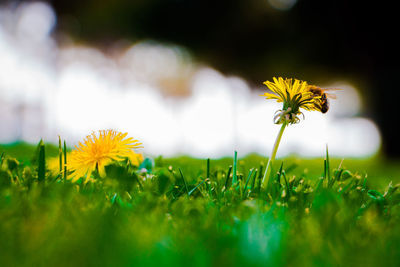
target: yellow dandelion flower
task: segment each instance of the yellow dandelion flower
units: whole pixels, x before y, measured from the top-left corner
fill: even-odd
[[[302,81],[295,79],[284,79],[281,77],[278,78],[274,77],[273,82],[267,81],[263,83],[273,92],[271,93],[267,92],[263,95],[268,99],[275,99],[279,102],[283,102],[283,109],[277,111],[273,121],[277,124],[282,124],[281,128],[274,143],[273,149],[265,170],[262,183],[264,187],[268,187],[270,184],[269,174],[272,173],[271,170],[285,127],[290,124],[298,123],[301,120],[297,117],[304,114],[300,110],[300,108],[310,111],[318,111],[324,113],[328,112],[329,106],[327,98],[330,95],[324,92],[330,89],[323,89],[313,85],[309,85],[306,81]]]
[[[86,176],[85,183],[88,182],[93,171],[97,170],[101,177],[105,177],[105,167],[114,161],[121,161],[127,158],[134,164],[139,161],[140,157],[133,149],[140,148],[142,144],[132,138],[126,138],[127,133],[123,133],[112,130],[100,130],[98,134],[94,132],[86,137],[83,142],[84,143],[79,142],[78,146],[75,146],[76,149],[72,151],[68,159],[68,171],[73,172],[69,177],[74,183],[80,178]]]
[[[295,79],[284,79],[281,77],[278,78],[274,77],[273,82],[267,81],[263,83],[274,93],[269,93],[267,92],[262,95],[269,99],[275,99],[279,102],[283,102],[283,106],[282,110],[278,110],[274,118],[274,122],[277,124],[287,123],[292,124],[297,123],[301,120],[297,116],[301,114],[300,108],[310,111],[321,111],[320,106],[320,100],[321,96],[317,95],[310,91],[310,85],[306,81],[302,81]]]

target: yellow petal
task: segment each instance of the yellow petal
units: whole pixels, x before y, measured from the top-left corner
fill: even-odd
[[[98,170],[100,177],[104,178],[106,175],[105,169],[105,165],[103,164],[99,164],[98,166]]]

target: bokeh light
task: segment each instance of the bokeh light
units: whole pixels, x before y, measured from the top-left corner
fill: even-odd
[[[4,7],[0,11],[0,101],[1,105],[0,122],[4,126],[0,134],[0,142],[10,142],[20,140],[35,142],[42,138],[56,143],[59,134],[72,145],[94,130],[112,128],[127,132],[144,143],[144,153],[151,155],[163,155],[168,156],[183,154],[198,157],[219,157],[232,155],[235,149],[242,155],[255,152],[267,156],[273,145],[279,126],[272,124],[273,114],[281,105],[264,99],[261,95],[264,91],[261,80],[259,88],[252,88],[244,78],[236,76],[226,76],[210,66],[196,62],[183,47],[149,41],[134,43],[118,49],[110,55],[94,47],[75,44],[70,40],[67,44],[57,43],[51,34],[57,19],[49,4],[35,2],[21,5],[15,11]],[[379,130],[373,121],[358,116],[362,107],[362,100],[356,88],[345,81],[338,81],[323,86],[343,89],[336,93],[337,99],[331,101],[330,111],[326,114],[305,112],[305,120],[299,125],[289,126],[277,156],[283,156],[293,153],[306,156],[322,156],[327,144],[332,155],[361,157],[375,154],[379,149],[381,141]],[[297,1],[268,1],[278,9],[290,8]]]

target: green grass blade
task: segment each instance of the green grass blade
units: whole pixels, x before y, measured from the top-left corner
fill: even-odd
[[[43,140],[41,140],[39,144],[39,148],[38,163],[38,180],[39,182],[43,182],[45,179],[45,146],[43,142]]]
[[[182,179],[183,180],[187,195],[189,196],[189,192],[187,184],[182,171],[181,168],[178,168],[179,171]]]
[[[287,193],[287,197],[290,198],[290,194],[291,194],[289,186],[285,172],[282,173],[284,179]]]
[[[225,183],[225,191],[228,190],[229,185],[229,181],[232,169],[232,166],[229,166],[229,167],[226,178]]]
[[[260,195],[261,191],[262,182],[263,174],[263,166],[261,163],[260,168],[260,169],[258,177],[257,192],[258,195]]]
[[[208,158],[207,161],[207,167],[206,174],[206,178],[210,178],[210,158]]]
[[[283,170],[283,162],[282,162],[278,173],[277,176],[276,182],[279,184],[280,184],[282,174]]]
[[[329,187],[331,183],[330,169],[330,165],[328,149],[328,145],[326,145],[326,152],[325,169],[325,178],[327,179],[328,185]]]
[[[279,194],[281,186],[281,178],[283,171],[283,161],[280,166],[279,170],[276,174],[276,178],[274,179],[270,179],[271,183],[269,186],[269,190],[268,192],[275,198],[279,196]],[[270,178],[272,178],[271,176]]]
[[[323,184],[324,178],[325,177],[320,177],[314,191],[317,192],[319,192]]]
[[[255,170],[252,181],[250,190],[253,191],[255,187],[255,183],[258,175],[258,169],[255,169]]]
[[[353,184],[354,180],[354,179],[350,180],[339,192],[341,194],[347,193],[347,192]]]
[[[266,189],[268,193],[271,193],[271,190],[272,186],[275,182],[274,177],[275,179],[274,175],[276,174],[275,171],[274,166],[271,164],[269,168],[270,168],[269,176],[268,181],[267,187]],[[282,165],[281,166],[282,168]]]
[[[235,151],[234,154],[233,169],[232,184],[232,185],[236,185],[237,181],[238,183],[237,174],[237,151]]]
[[[201,185],[208,179],[205,179],[202,181],[196,186],[188,193],[189,196]]]
[[[365,177],[363,181],[362,190],[363,192],[367,190],[367,178]]]
[[[341,177],[344,170],[341,168],[338,170],[337,171],[334,177],[336,178],[334,180],[337,182],[339,182]]]
[[[142,190],[143,192],[144,189],[142,183],[141,183],[139,178],[137,174],[135,173],[133,173],[133,176],[138,184],[141,191]]]
[[[252,176],[254,169],[252,169],[254,168],[250,169],[248,176],[246,180],[246,182],[243,189],[244,189],[244,193],[247,189],[248,184],[250,180],[250,179]]]
[[[336,171],[335,173],[334,171],[334,179],[333,183],[335,182],[339,182],[342,176],[342,174],[344,170],[342,167],[342,164],[344,159],[342,159],[339,165],[337,170]]]
[[[59,156],[58,154],[59,158],[59,169],[60,175],[61,175],[63,168],[63,158],[62,160],[63,155],[62,146],[61,138],[62,137],[58,136],[59,142],[58,141],[59,149]]]
[[[4,159],[5,153],[6,152],[2,152],[0,158],[0,167],[2,164]]]

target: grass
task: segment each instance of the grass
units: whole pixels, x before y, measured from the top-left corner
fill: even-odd
[[[106,167],[107,177],[87,184],[64,182],[62,175],[53,175],[42,168],[46,157],[59,156],[59,147],[41,144],[36,148],[23,143],[0,147],[0,262],[2,266],[227,266],[398,266],[400,262],[399,244],[400,240],[400,195],[397,185],[400,181],[399,170],[395,162],[388,162],[376,158],[361,160],[331,159],[328,154],[325,159],[300,159],[295,156],[276,161],[277,170],[271,173],[269,188],[261,188],[261,181],[266,160],[258,155],[210,160],[185,157],[165,158],[146,159],[139,169],[124,162]]]

